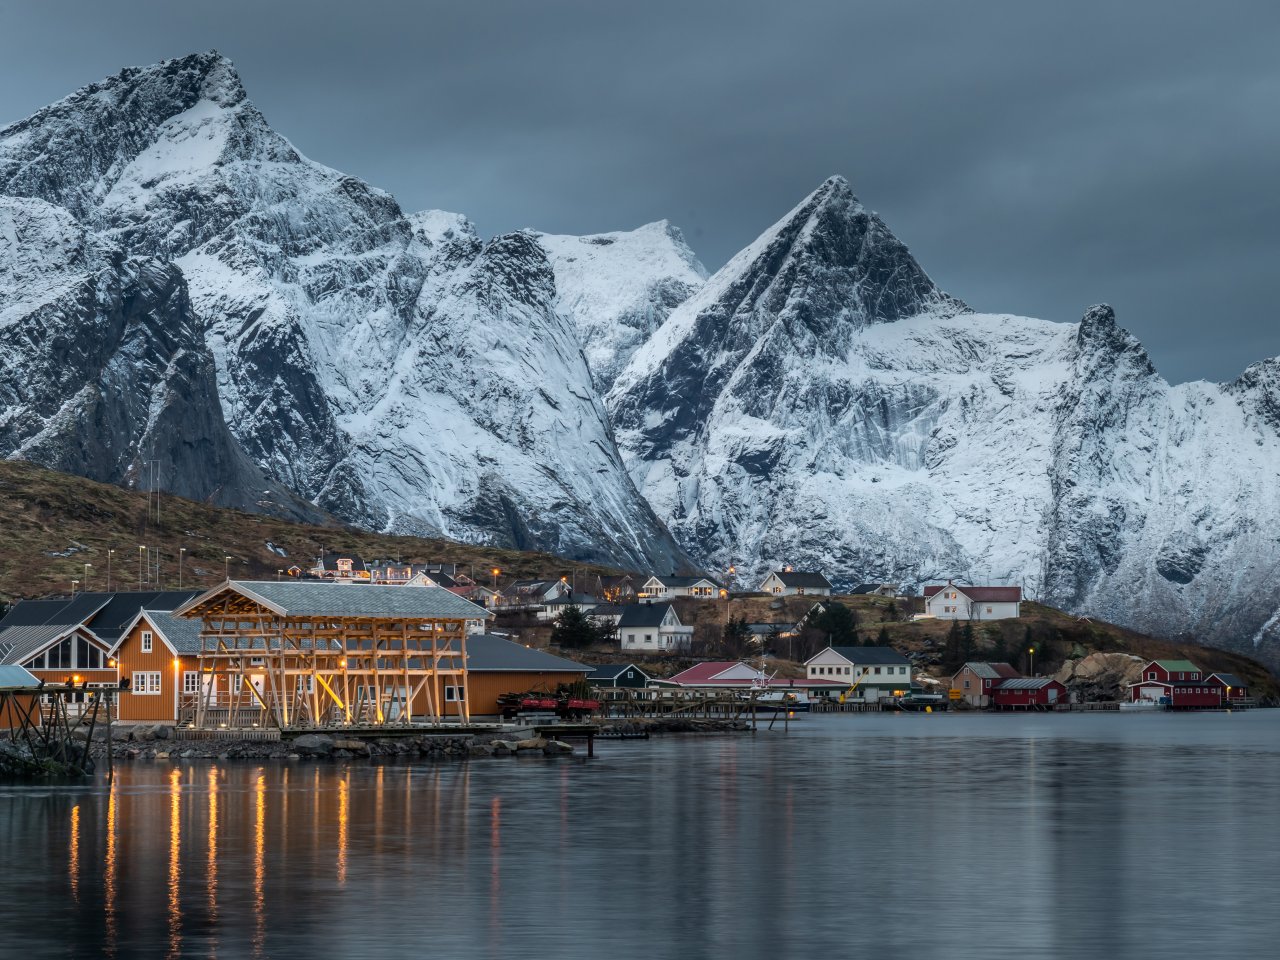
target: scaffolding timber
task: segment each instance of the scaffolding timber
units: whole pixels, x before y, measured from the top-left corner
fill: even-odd
[[[469,725],[466,660],[467,621],[488,618],[489,612],[441,588],[424,586],[282,582],[228,581],[175,610],[174,615],[202,619],[198,686],[193,726],[200,729],[227,729],[272,726],[284,731],[337,727],[444,725],[444,699],[460,710],[453,723]]]

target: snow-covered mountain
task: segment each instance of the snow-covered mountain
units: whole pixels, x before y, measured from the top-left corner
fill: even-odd
[[[489,541],[665,570],[688,562],[633,487],[621,462],[570,321],[556,311],[554,280],[544,252],[532,238],[502,237],[484,245],[464,218],[435,211],[407,218],[391,196],[305,158],[271,128],[249,100],[230,62],[216,54],[201,54],[123,72],[0,130],[0,195],[43,200],[101,244],[169,270],[216,365],[217,391],[227,426],[248,459],[284,486],[342,518],[374,527]],[[37,458],[39,450],[11,441],[3,452]]]
[[[665,220],[630,231],[583,236],[535,234],[554,267],[558,308],[573,319],[597,388],[605,393],[631,357],[675,308],[702,285],[708,275],[676,227]]]
[[[661,326],[618,377],[608,398],[620,444],[639,487],[689,552],[717,571],[734,564],[754,575],[776,562],[819,567],[841,578],[917,582],[946,576],[1027,584],[1030,593],[1070,609],[1089,611],[1160,634],[1188,634],[1245,650],[1258,638],[1273,663],[1280,646],[1257,631],[1280,606],[1280,396],[1277,360],[1256,366],[1236,383],[1167,385],[1107,307],[1093,307],[1078,325],[972,312],[934,286],[898,239],[836,178],[828,181],[710,279]]]

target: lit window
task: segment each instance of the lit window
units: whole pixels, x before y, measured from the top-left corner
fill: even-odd
[[[131,691],[134,695],[159,695],[161,691],[161,671],[135,671],[132,676]]]
[[[186,695],[190,695],[197,694],[199,690],[199,673],[195,671],[184,671],[183,678],[182,692]]]

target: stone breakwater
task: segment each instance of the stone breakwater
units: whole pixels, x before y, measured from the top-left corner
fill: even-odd
[[[113,743],[114,761],[149,760],[338,760],[368,758],[447,760],[488,757],[523,756],[567,756],[575,753],[574,745],[541,737],[518,739],[460,734],[425,734],[370,738],[312,733],[275,740],[198,739],[173,739],[173,730],[166,726],[133,729]],[[106,756],[106,743],[95,741],[90,754],[101,761]]]

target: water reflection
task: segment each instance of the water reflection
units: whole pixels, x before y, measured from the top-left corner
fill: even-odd
[[[126,765],[109,788],[0,788],[0,843],[5,863],[38,864],[36,871],[0,871],[0,902],[25,905],[42,921],[23,927],[32,956],[503,957],[526,953],[557,957],[771,959],[791,953],[916,957],[935,953],[943,930],[948,957],[1270,955],[1270,917],[1254,905],[1280,868],[1273,831],[1280,788],[1279,712],[1239,718],[818,718],[794,724],[790,734],[606,744],[591,764],[533,759],[418,766]]]

